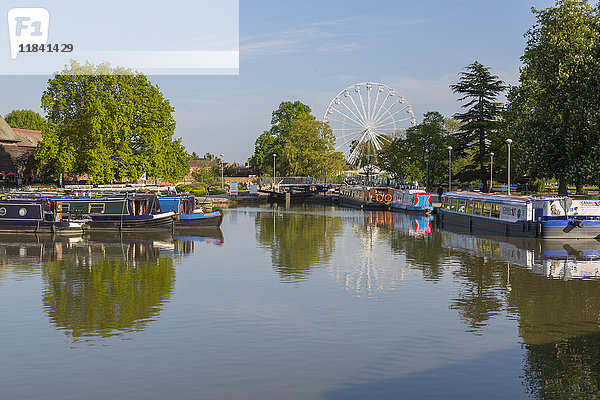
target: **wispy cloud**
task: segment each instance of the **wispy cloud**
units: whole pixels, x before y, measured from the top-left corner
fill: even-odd
[[[346,31],[351,25],[354,18],[319,21],[305,24],[295,29],[289,29],[272,32],[256,34],[251,36],[240,38],[240,53],[244,56],[277,55],[295,53],[306,51],[324,53],[335,53],[355,51],[363,47],[355,41],[356,37],[350,38]]]

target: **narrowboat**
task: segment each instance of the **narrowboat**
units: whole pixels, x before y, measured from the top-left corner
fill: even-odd
[[[168,229],[173,227],[175,213],[171,211],[161,212],[156,194],[134,194],[125,196],[115,197],[80,198],[61,198],[63,212],[68,213],[72,219],[85,221],[84,230],[108,230],[133,231],[151,229]]]
[[[207,212],[202,209],[195,209],[195,196],[191,195],[181,195],[179,196],[161,196],[157,198],[162,212],[171,211],[175,213],[175,226],[197,227],[219,227],[223,218],[223,214],[222,210],[218,210]]]
[[[393,198],[393,189],[386,187],[374,187],[352,186],[343,186],[339,188],[338,203],[341,206],[366,210],[379,211],[384,210],[388,210],[389,205]]]
[[[393,199],[390,204],[390,211],[403,211],[416,212],[429,213],[433,212],[432,194],[420,189],[408,189],[404,190],[400,189],[395,189]]]
[[[571,239],[600,239],[600,201],[587,199],[572,199],[568,197],[560,198],[501,195],[466,192],[447,192],[442,195],[442,207],[438,210],[440,223],[444,225],[456,225],[463,228],[471,233],[477,231],[500,234],[507,236]]]
[[[81,234],[83,224],[69,220],[68,214],[64,213],[61,202],[45,199],[22,199],[16,198],[7,200],[0,200],[0,232],[46,233]]]

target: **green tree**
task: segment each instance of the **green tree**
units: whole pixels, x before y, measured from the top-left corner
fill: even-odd
[[[200,183],[208,187],[215,186],[217,182],[220,178],[220,170],[214,166],[209,168],[200,168],[192,173],[192,176],[195,181]]]
[[[5,116],[6,122],[13,128],[33,130],[43,131],[46,128],[47,122],[40,114],[34,111],[30,110],[13,110]]]
[[[536,17],[536,24],[526,33],[527,43],[522,60],[519,85],[511,89],[508,97],[509,103],[506,115],[509,132],[514,136],[516,149],[519,153],[522,169],[532,177],[549,176],[559,180],[559,192],[566,195],[567,183],[575,183],[579,189],[593,178],[598,183],[600,158],[600,24],[598,11],[584,0],[558,0],[555,6],[540,11],[532,9]]]
[[[300,114],[292,123],[287,134],[287,140],[282,151],[282,164],[288,174],[295,176],[320,176],[324,174],[328,176],[336,175],[345,169],[346,165],[344,161],[343,154],[334,150],[335,138],[328,124],[316,120],[315,117],[309,114]]]
[[[251,166],[257,175],[267,175],[273,172],[273,154],[276,155],[275,159],[276,163],[280,162],[283,149],[288,138],[290,129],[294,120],[300,115],[305,114],[310,114],[311,110],[310,107],[298,101],[293,102],[287,101],[281,103],[278,109],[272,112],[271,126],[270,130],[263,132],[256,140],[254,153],[249,160]],[[277,171],[283,174],[288,173],[277,164]]]
[[[430,184],[436,181],[440,182],[447,178],[448,164],[447,149],[449,137],[446,127],[448,119],[444,118],[439,112],[426,112],[422,123],[407,129],[406,137],[395,139],[380,152],[378,165],[383,169],[390,172],[393,177],[424,182],[427,174],[427,165],[429,165],[429,180]]]
[[[484,181],[488,175],[485,166],[487,162],[491,137],[498,130],[500,117],[503,105],[495,101],[499,94],[505,90],[505,85],[498,77],[490,73],[490,69],[476,61],[466,67],[466,71],[461,73],[461,77],[458,83],[450,86],[453,92],[461,95],[459,101],[467,101],[462,107],[467,108],[467,112],[454,114],[454,118],[461,123],[459,131],[455,135],[457,139],[454,152],[458,157],[467,155],[469,149],[475,148],[476,150],[471,163],[466,166],[463,179],[471,180],[476,179]]]
[[[96,66],[88,64],[82,66],[72,60],[70,68],[54,75],[42,97],[42,106],[49,120],[58,128],[46,133],[36,152],[40,172],[68,173],[72,174],[85,173],[92,175],[95,181],[104,182],[126,178],[135,179],[145,173],[152,177],[158,177],[169,180],[179,180],[189,171],[189,157],[179,139],[173,139],[175,124],[172,114],[174,109],[156,86],[149,81],[146,76],[103,64]]]

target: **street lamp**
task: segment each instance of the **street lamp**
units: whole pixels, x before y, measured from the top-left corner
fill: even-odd
[[[429,191],[429,149],[426,149],[426,171],[426,191]]]
[[[511,176],[510,171],[510,166],[511,158],[510,153],[511,145],[513,141],[509,138],[510,139],[506,139],[506,141],[508,149],[508,185],[507,192],[509,196],[510,194],[510,180]]]
[[[224,186],[224,171],[223,162],[224,154],[220,154],[221,162],[221,187],[223,190]]]
[[[276,169],[275,165],[276,166],[275,162],[276,160],[276,153],[273,153],[273,182],[272,187],[273,185],[273,191],[275,191],[275,183]]]
[[[494,153],[492,152],[490,152],[490,159],[491,157],[490,166],[490,181],[489,192],[492,192],[493,180],[493,161]]]
[[[449,185],[448,190],[450,193],[451,189],[452,174],[451,169],[451,156],[452,146],[448,146],[447,148],[449,152]]]

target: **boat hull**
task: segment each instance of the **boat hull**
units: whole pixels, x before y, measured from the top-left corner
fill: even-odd
[[[172,212],[157,214],[133,216],[128,215],[118,216],[95,216],[84,224],[84,230],[130,231],[138,231],[152,229],[172,229],[174,222],[174,213]]]
[[[438,210],[439,220],[442,226],[451,225],[461,228],[466,232],[472,233],[493,234],[507,236],[524,237],[550,239],[600,239],[600,220],[589,220],[583,221],[583,226],[581,227],[574,225],[568,220],[555,220],[523,221],[511,222],[499,220],[492,220],[462,213],[457,213],[442,209]]]
[[[220,226],[223,218],[223,212],[220,210],[216,210],[218,211],[189,214],[183,214],[179,215],[179,218],[175,220],[175,226],[186,227],[216,227]]]
[[[39,233],[62,234],[78,234],[82,233],[82,224],[70,222],[31,221],[8,221],[0,220],[0,232],[5,233]]]

